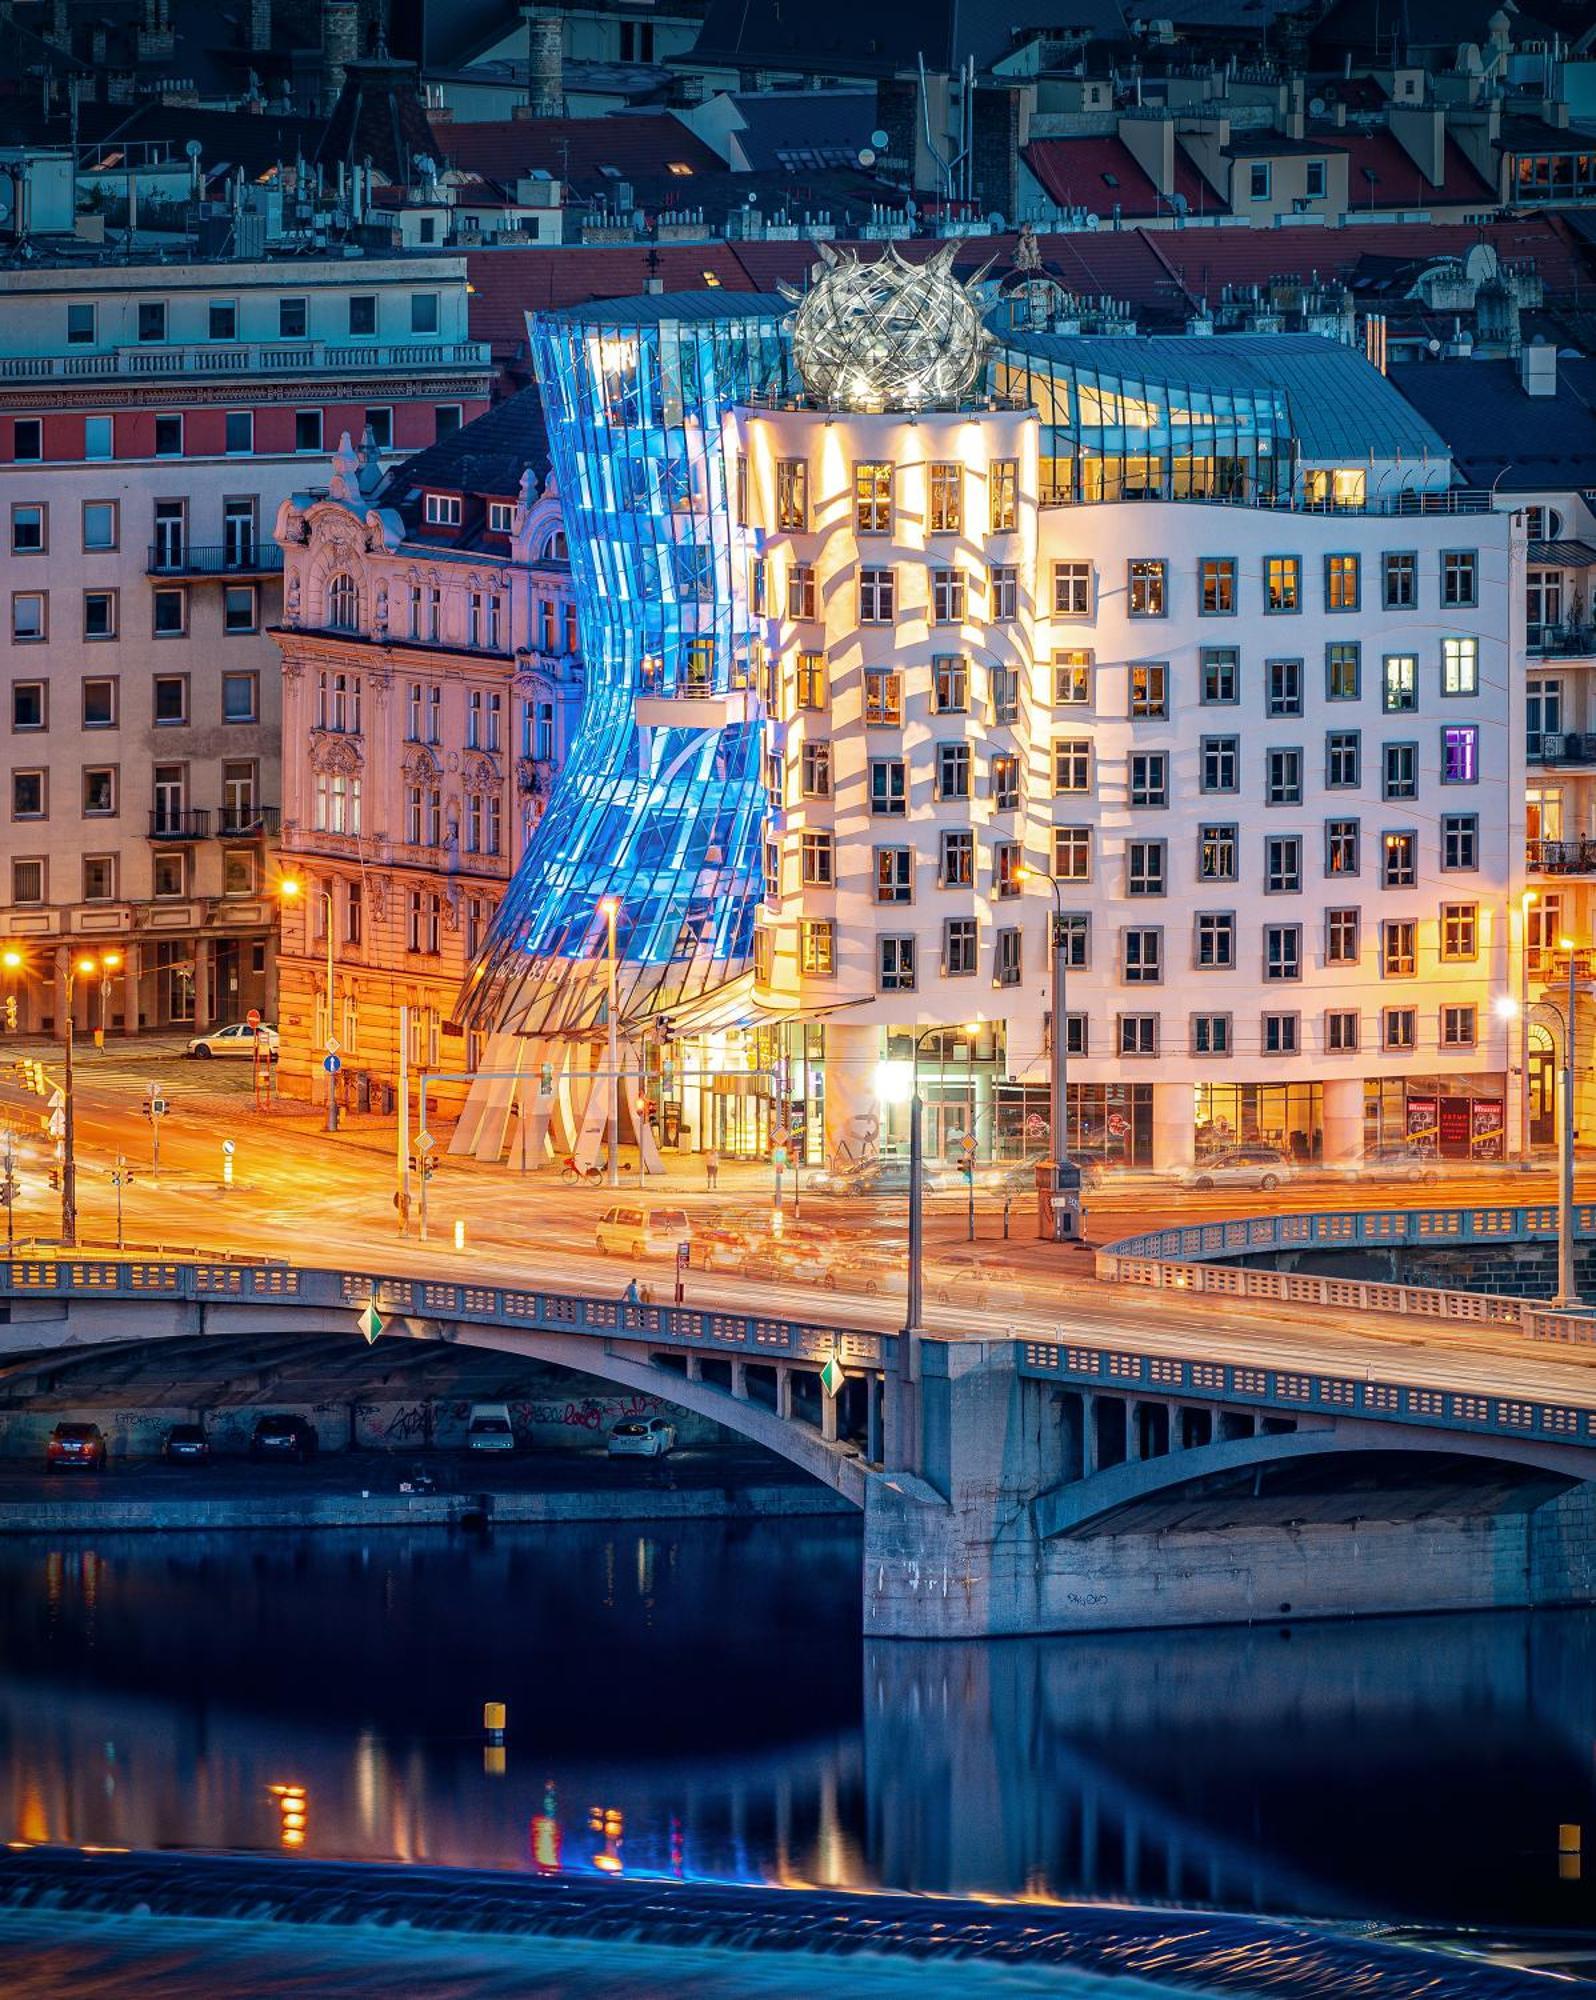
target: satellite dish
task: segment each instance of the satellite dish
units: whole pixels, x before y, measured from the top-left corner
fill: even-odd
[[[858,164],[863,168],[870,168],[876,163],[877,155],[871,147],[864,147],[858,153]]]
[[[890,142],[888,132],[877,128],[870,134],[870,145],[878,153],[886,149]]]
[[[1496,278],[1499,266],[1495,247],[1489,243],[1477,243],[1471,246],[1464,259],[1464,270],[1466,279],[1477,286],[1490,282]]]
[[[200,142],[192,139],[185,144],[185,156],[192,161],[200,158],[203,150]]]
[[[1171,207],[1174,213],[1179,216],[1185,216],[1189,211],[1189,199],[1183,192],[1177,191],[1170,196]]]
[[[1097,231],[1101,225],[1101,218],[1094,212],[1088,212],[1085,217],[1085,226],[1088,231]]]
[[[1326,103],[1323,97],[1315,96],[1309,103],[1309,113],[1315,117],[1322,117],[1326,111]]]

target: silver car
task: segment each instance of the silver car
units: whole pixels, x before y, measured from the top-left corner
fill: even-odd
[[[1272,1146],[1255,1145],[1239,1147],[1217,1154],[1187,1170],[1181,1177],[1181,1184],[1190,1189],[1243,1188],[1267,1192],[1296,1176],[1297,1168],[1291,1158]]]
[[[606,1445],[609,1457],[631,1456],[662,1457],[669,1454],[675,1448],[676,1436],[675,1427],[663,1418],[651,1417],[620,1422],[611,1429]]]

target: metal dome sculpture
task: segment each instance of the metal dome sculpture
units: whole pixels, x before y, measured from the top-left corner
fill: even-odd
[[[822,407],[859,411],[945,407],[956,404],[971,390],[981,371],[988,342],[979,302],[951,271],[958,244],[948,243],[923,264],[908,262],[890,242],[879,260],[868,263],[823,243],[816,245],[822,262],[807,293],[783,287],[783,294],[799,306],[791,327],[795,360],[809,397]]]

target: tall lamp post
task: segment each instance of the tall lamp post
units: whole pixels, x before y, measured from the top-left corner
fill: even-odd
[[[326,959],[327,1039],[330,1043],[336,1039],[335,1022],[335,907],[332,889],[324,887],[319,892],[325,915]],[[329,1068],[326,1072],[327,1096],[327,1132],[337,1132],[336,1073]],[[306,892],[301,878],[286,874],[279,884],[279,895],[285,903],[297,902]]]
[[[77,1213],[76,1190],[74,1062],[74,1006],[75,986],[78,976],[104,978],[122,965],[122,954],[115,951],[84,953],[66,961],[64,1028],[63,1154],[61,1184],[61,1237],[63,1246],[75,1246]]]
[[[1580,1303],[1575,1273],[1574,1248],[1575,1021],[1577,959],[1573,940],[1561,937],[1558,946],[1568,954],[1568,972],[1562,1080],[1561,1128],[1558,1169],[1558,1199],[1559,1217],[1557,1290],[1552,1303],[1559,1308],[1571,1308]]]
[[[1022,864],[1015,872],[1019,880],[1045,880],[1053,892],[1054,908],[1051,936],[1051,1000],[1052,1028],[1049,1081],[1050,1093],[1050,1131],[1053,1160],[1049,1181],[1051,1226],[1041,1233],[1058,1242],[1075,1236],[1079,1217],[1080,1170],[1071,1159],[1068,1148],[1067,1045],[1066,985],[1067,953],[1063,919],[1062,883],[1052,872]]]
[[[1529,927],[1530,909],[1539,897],[1534,889],[1526,889],[1521,896],[1520,956],[1521,960],[1520,1067],[1521,1076],[1520,1131],[1521,1159],[1524,1166],[1528,1167],[1531,1151],[1531,1109],[1529,1071],[1529,1059],[1531,1023]]]
[[[612,1189],[619,1186],[618,1148],[620,1079],[619,1074],[617,999],[617,921],[620,905],[615,896],[606,896],[597,905],[607,924],[607,1000],[609,1093],[607,1182]]]

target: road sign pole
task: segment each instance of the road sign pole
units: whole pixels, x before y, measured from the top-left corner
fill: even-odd
[[[408,1048],[409,1042],[409,1006],[402,1003],[398,1011],[398,1086],[397,1165],[401,1233],[408,1233],[411,1194],[409,1157],[410,1141]]]
[[[421,1182],[419,1220],[420,1241],[426,1241],[428,1236],[428,1198],[430,1175],[423,1160],[421,1164]],[[427,1094],[427,1072],[423,1069],[419,1078],[419,1107],[418,1148],[422,1138],[428,1131],[426,1098]]]

